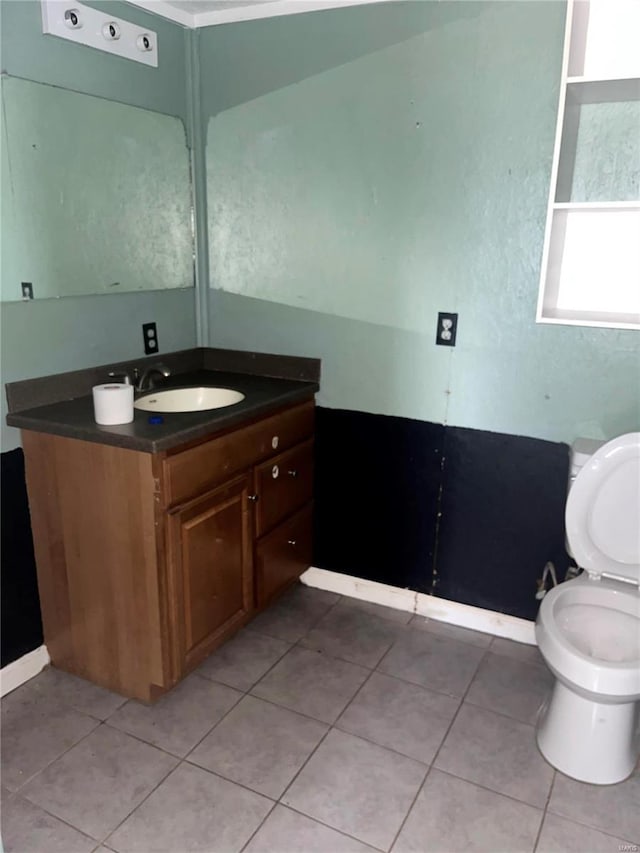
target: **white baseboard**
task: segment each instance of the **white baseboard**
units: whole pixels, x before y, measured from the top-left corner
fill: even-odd
[[[305,585],[416,614],[439,621],[495,635],[535,646],[535,622],[417,592],[318,568],[312,566],[300,578]],[[51,662],[46,646],[43,645],[0,669],[0,696],[4,696],[35,676]]]
[[[318,568],[312,566],[301,577],[301,581],[308,586],[328,591],[424,616],[436,620],[528,644],[535,645],[535,622],[485,609],[452,601],[421,593]]]
[[[5,696],[25,682],[37,675],[51,661],[45,644],[41,646],[9,664],[0,670],[0,696]]]

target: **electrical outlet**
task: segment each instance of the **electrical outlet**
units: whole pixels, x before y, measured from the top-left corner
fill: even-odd
[[[438,317],[436,341],[437,346],[438,345],[455,347],[456,340],[458,317],[457,313],[438,312]]]
[[[159,348],[156,324],[155,322],[142,324],[144,347],[145,354],[150,355],[158,352]]]
[[[33,286],[31,282],[22,282],[21,285],[22,292],[22,296],[23,300],[31,300],[34,298],[33,291]]]

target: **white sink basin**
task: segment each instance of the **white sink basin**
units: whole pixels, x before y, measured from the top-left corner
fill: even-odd
[[[232,389],[213,387],[193,387],[187,388],[160,390],[150,393],[136,400],[133,406],[137,409],[145,411],[168,413],[204,411],[230,406],[242,401],[246,396],[242,393]]]

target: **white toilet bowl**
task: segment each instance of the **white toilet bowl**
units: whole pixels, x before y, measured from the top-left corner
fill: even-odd
[[[640,457],[640,432],[610,441],[592,455],[575,478],[567,500],[567,538],[577,564],[586,570],[577,578],[556,587],[543,599],[536,623],[536,636],[540,651],[557,680],[550,698],[539,714],[537,730],[538,745],[544,757],[558,770],[580,781],[609,785],[623,780],[633,772],[639,755],[638,716],[640,705]]]

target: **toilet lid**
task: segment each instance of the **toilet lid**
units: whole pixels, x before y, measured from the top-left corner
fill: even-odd
[[[603,574],[640,583],[640,432],[623,435],[607,443],[594,453],[578,474],[569,492],[565,516],[567,537],[577,564],[592,576],[598,577]]]

